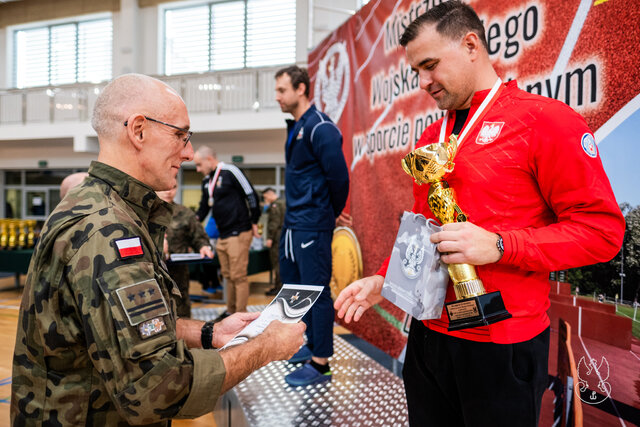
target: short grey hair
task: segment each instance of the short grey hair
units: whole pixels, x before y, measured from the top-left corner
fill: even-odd
[[[200,156],[204,158],[210,157],[217,158],[216,152],[211,148],[208,146],[200,146],[196,151],[196,153]]]
[[[116,135],[114,131],[123,126],[126,117],[144,104],[151,105],[158,84],[165,84],[158,80],[142,74],[125,74],[111,81],[102,91],[98,97],[95,104],[91,122],[93,128],[99,136],[103,136],[112,137]]]

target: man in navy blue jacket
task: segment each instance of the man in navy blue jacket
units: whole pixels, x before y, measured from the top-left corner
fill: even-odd
[[[333,230],[348,197],[349,183],[348,169],[342,150],[342,135],[336,125],[323,113],[309,102],[309,77],[306,69],[291,66],[276,72],[276,99],[282,111],[293,115],[294,120],[287,120],[288,131],[285,149],[286,157],[285,189],[286,201],[286,214],[280,241],[280,271],[282,282],[324,286],[324,290],[312,308],[303,319],[307,326],[308,343],[289,361],[293,363],[307,362],[297,370],[286,376],[285,380],[291,385],[302,386],[331,380],[331,372],[327,359],[333,355],[333,331],[334,311],[329,286],[332,268],[331,245]]]

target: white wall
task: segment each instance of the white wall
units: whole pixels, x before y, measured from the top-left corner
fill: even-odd
[[[138,9],[137,0],[120,0],[121,6],[120,11],[113,14],[113,76],[116,77],[123,74],[139,72],[140,68],[139,63],[139,51],[140,53],[139,43],[140,33],[143,26],[139,25]]]
[[[311,42],[307,47],[312,47],[318,44],[335,29],[352,16],[353,12],[358,10],[359,0],[308,0],[312,5],[312,37]],[[297,6],[300,4],[300,0],[298,0]]]

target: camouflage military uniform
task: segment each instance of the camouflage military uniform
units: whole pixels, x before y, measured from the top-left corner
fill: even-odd
[[[171,219],[171,207],[159,199],[150,188],[120,171],[101,163],[93,162],[89,170],[90,175],[82,185],[73,189],[48,218],[31,262],[20,310],[13,365],[11,420],[13,425],[89,425],[110,426],[136,424],[169,425],[168,419],[194,417],[212,411],[226,373],[222,359],[215,350],[188,349],[183,341],[176,338],[175,306],[168,294],[176,289],[163,265],[160,250],[165,229]]]
[[[190,209],[182,205],[173,204],[173,216],[167,231],[167,237],[169,253],[185,253],[192,249],[197,253],[203,246],[209,246],[209,239],[204,229],[197,219],[195,213]],[[169,263],[168,270],[180,290],[181,296],[173,295],[177,305],[176,312],[178,317],[190,317],[190,313],[191,305],[189,297],[189,269],[187,265],[181,264],[173,264]]]
[[[279,271],[279,244],[281,231],[284,223],[285,209],[285,203],[282,199],[277,199],[268,207],[267,212],[268,218],[266,234],[266,238],[272,240],[272,245],[270,249],[270,258],[272,267],[274,271],[274,284],[277,289],[282,287]]]

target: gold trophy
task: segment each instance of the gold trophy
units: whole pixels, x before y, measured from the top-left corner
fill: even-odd
[[[27,247],[29,248],[33,248],[35,244],[35,232],[34,230],[36,225],[36,221],[34,220],[27,220],[28,233],[27,234]]]
[[[26,225],[26,221],[22,220],[21,219],[18,223],[17,234],[18,232],[18,249],[25,249],[27,246],[27,234],[25,231]]]
[[[457,139],[455,135],[451,135],[448,141],[428,145],[417,149],[406,155],[402,161],[402,166],[406,173],[412,176],[417,184],[429,183],[428,204],[435,217],[443,224],[457,222],[465,222],[467,217],[457,204],[454,191],[442,178],[447,174],[453,171],[455,165],[453,161],[458,149]],[[444,304],[449,318],[449,326],[448,330],[452,331],[491,324],[512,317],[505,307],[499,291],[486,293],[482,281],[478,278],[474,266],[469,264],[449,264],[448,269],[454,288],[457,300]]]
[[[7,249],[8,247],[9,232],[8,231],[8,220],[6,219],[0,219],[0,249]]]
[[[8,225],[9,230],[8,237],[8,245],[7,243],[8,248],[12,250],[17,248],[18,242],[18,236],[16,228],[17,228],[18,222],[15,220],[9,220]]]

